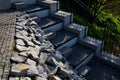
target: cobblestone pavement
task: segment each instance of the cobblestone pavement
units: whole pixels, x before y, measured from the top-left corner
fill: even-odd
[[[4,70],[4,74],[6,74],[7,76],[7,74],[9,70],[9,60],[12,53],[14,53],[13,46],[14,48],[14,39],[15,29],[16,15],[18,13],[11,10],[6,10],[4,11],[0,11],[0,78],[1,76],[2,78],[3,68]],[[3,77],[7,77],[5,76],[3,76]],[[7,62],[7,66],[6,64]]]

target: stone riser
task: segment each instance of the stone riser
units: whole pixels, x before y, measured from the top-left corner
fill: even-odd
[[[90,55],[83,61],[75,68],[76,70],[80,67],[87,64],[90,60],[91,62],[92,57],[93,59],[94,54],[93,53]]]
[[[62,29],[63,23],[61,22],[59,23],[58,23],[54,25],[44,29],[45,33],[47,31],[51,31],[56,32]]]
[[[57,48],[57,50],[59,50],[65,47],[71,47],[77,43],[78,39],[78,37],[76,37],[71,40],[65,43],[64,44]]]
[[[31,16],[36,16],[42,18],[47,17],[49,14],[49,10],[47,9],[45,10],[35,12],[28,14]]]

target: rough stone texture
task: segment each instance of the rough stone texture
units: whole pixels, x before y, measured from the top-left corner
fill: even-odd
[[[11,58],[11,61],[14,62],[22,63],[23,62],[27,59],[26,58],[22,56],[20,56],[17,54],[13,54]]]
[[[10,67],[9,58],[10,60],[11,53],[14,53],[13,46],[14,48],[14,39],[15,29],[16,15],[18,12],[15,12],[11,10],[7,10],[3,11],[0,11],[0,63],[6,63],[9,65],[6,65],[4,72],[3,74],[2,70],[1,65],[0,68],[0,77],[5,80],[8,78],[8,75]],[[1,0],[6,2],[3,3],[8,3],[5,1],[10,1],[8,0]],[[1,5],[1,1],[0,3]],[[2,77],[2,73],[3,75]]]
[[[47,73],[44,68],[40,65],[36,67],[38,68],[37,69],[39,73],[39,75],[43,78],[47,78],[48,77]]]
[[[38,75],[39,75],[39,73],[36,67],[37,66],[32,65],[30,66],[29,67],[29,68],[27,72],[27,76],[34,77]]]
[[[57,76],[52,76],[50,80],[63,80]]]
[[[29,65],[28,64],[24,64],[21,63],[17,64],[12,64],[11,71],[11,76],[15,77],[24,76],[26,75],[28,68],[29,70]]]

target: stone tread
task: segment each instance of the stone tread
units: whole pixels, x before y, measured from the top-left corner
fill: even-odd
[[[61,31],[60,29],[57,33],[56,31],[56,37],[55,38],[50,40],[50,41],[56,48],[60,46],[70,40],[76,37],[76,35],[75,34],[63,29]]]
[[[71,54],[67,59],[73,66],[77,66],[78,65],[83,61],[94,52],[90,49],[86,47],[82,46],[79,44],[74,44],[76,45],[72,46],[73,52],[75,54]]]

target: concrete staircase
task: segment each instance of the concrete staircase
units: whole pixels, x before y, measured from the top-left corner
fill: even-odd
[[[38,30],[39,28],[39,27],[43,30],[46,35],[45,35],[49,41],[53,44],[54,48],[62,53],[63,57],[64,55],[66,59],[72,65],[75,70],[80,69],[80,67],[85,65],[86,64],[93,58],[94,54],[97,54],[101,52],[103,46],[103,42],[99,40],[87,36],[88,28],[89,27],[81,25],[74,23],[73,22],[73,14],[71,13],[66,12],[62,11],[59,10],[59,1],[45,0],[32,0],[31,2],[26,0],[22,0],[16,1],[18,0],[14,0],[12,1],[12,5],[14,4],[13,8],[21,11],[29,15],[33,21],[34,20],[38,25]],[[26,4],[27,6],[22,7],[20,6]],[[23,4],[19,4],[22,3],[24,3]]]

